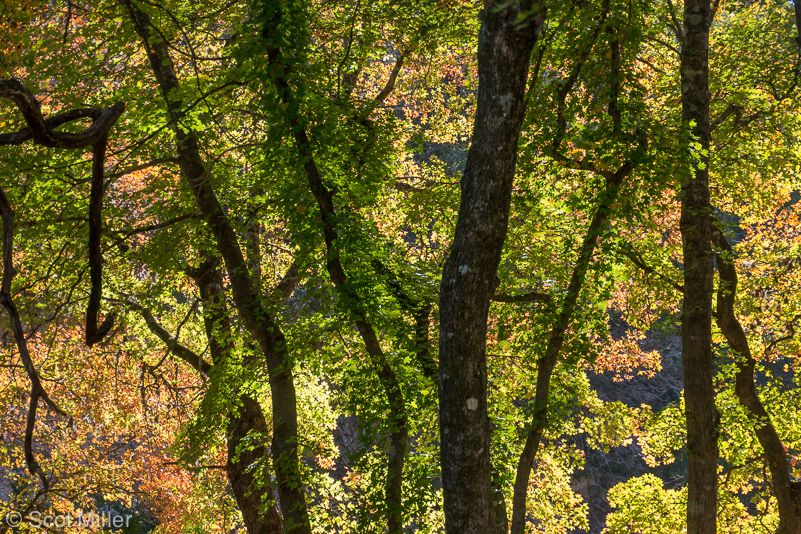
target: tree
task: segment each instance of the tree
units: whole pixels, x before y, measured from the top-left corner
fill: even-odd
[[[115,100],[127,103],[105,145],[105,165],[93,164],[85,150],[53,150],[34,143],[0,147],[1,185],[14,215],[14,280],[5,287],[41,387],[69,418],[40,413],[26,448],[40,464],[42,479],[25,469],[25,430],[31,380],[17,350],[4,344],[0,392],[4,426],[0,468],[15,483],[1,509],[56,512],[126,506],[164,532],[301,532],[507,532],[615,531],[700,528],[692,514],[700,487],[694,462],[689,487],[684,489],[682,401],[668,353],[653,350],[672,341],[682,294],[694,294],[709,322],[705,386],[722,410],[710,487],[718,486],[717,530],[793,529],[792,481],[798,452],[794,363],[797,302],[794,234],[798,115],[793,80],[798,49],[787,5],[721,5],[707,30],[711,57],[706,124],[682,115],[704,91],[680,94],[680,72],[698,73],[675,5],[649,2],[548,3],[485,5],[421,1],[364,4],[354,2],[309,2],[202,4],[120,2],[26,6],[26,11],[0,14],[8,22],[0,76],[23,80],[52,134],[76,134]],[[703,249],[709,293],[696,293],[690,252]],[[3,109],[1,131],[13,132],[27,126],[15,105]],[[619,509],[606,518],[605,490],[617,482],[608,499]],[[64,110],[81,110],[70,123],[54,123]],[[689,382],[684,398],[689,408],[700,390]],[[639,452],[651,463],[672,463],[646,473]],[[686,205],[681,229],[678,190]]]
[[[684,143],[687,162],[681,183],[682,207],[680,224],[683,246],[684,292],[682,316],[682,355],[685,391],[685,409],[687,425],[688,477],[687,518],[688,533],[697,534],[716,531],[718,450],[717,435],[720,417],[715,406],[715,400],[711,321],[712,315],[713,270],[711,246],[711,206],[709,198],[709,152],[710,148],[709,83],[709,35],[716,8],[708,1],[686,1],[684,7],[683,30],[676,34],[681,46],[681,80],[682,124],[691,131]]]
[[[479,83],[475,122],[471,147],[461,181],[461,200],[454,238],[443,270],[440,294],[440,327],[439,410],[444,506],[447,532],[491,532],[495,528],[491,493],[490,448],[491,425],[487,415],[486,329],[488,312],[507,228],[520,129],[525,112],[525,90],[530,58],[538,30],[545,17],[545,6],[530,2],[507,6],[489,4],[485,6],[479,38],[478,61]]]

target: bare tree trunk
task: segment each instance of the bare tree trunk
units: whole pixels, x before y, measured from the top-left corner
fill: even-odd
[[[496,530],[491,485],[490,457],[491,427],[487,411],[486,335],[489,305],[506,235],[521,124],[525,113],[524,96],[530,56],[536,40],[537,31],[545,16],[545,8],[537,9],[534,2],[505,3],[485,2],[478,42],[478,70],[480,82],[472,141],[461,183],[461,200],[454,241],[443,270],[440,292],[440,329],[439,408],[442,476],[446,530],[450,534],[485,534]]]
[[[687,433],[688,473],[687,534],[715,534],[716,525],[718,446],[717,442],[719,417],[715,405],[715,398],[711,327],[713,282],[714,275],[711,246],[711,213],[708,172],[708,151],[710,146],[709,89],[709,30],[713,15],[709,0],[686,0],[685,5],[681,57],[682,123],[684,128],[690,128],[692,140],[685,135],[683,157],[691,163],[683,172],[681,187],[681,212],[680,227],[683,244],[684,270],[684,295],[682,317],[682,355]]]

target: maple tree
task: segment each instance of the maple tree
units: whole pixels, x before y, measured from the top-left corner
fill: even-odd
[[[0,54],[0,199],[4,236],[2,299],[8,319],[1,372],[3,417],[0,514],[21,513],[24,528],[35,532],[34,513],[131,512],[139,532],[569,532],[585,530],[612,532],[793,532],[798,529],[796,388],[798,299],[798,146],[799,6],[776,3],[634,2],[349,2],[163,3],[133,0],[56,4],[3,2]],[[681,324],[684,396],[664,402],[633,394],[622,401],[597,386],[604,376],[633,385],[663,377],[668,355],[655,352],[652,339],[672,340]],[[603,496],[610,505],[597,525],[581,482],[589,470],[591,451],[628,456],[638,469]]]

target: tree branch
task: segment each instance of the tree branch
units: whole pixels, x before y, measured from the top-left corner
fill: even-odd
[[[11,134],[4,134],[0,139],[0,144],[19,144],[30,139],[43,146],[74,149],[88,146],[107,136],[109,131],[125,109],[125,104],[119,102],[110,107],[102,108],[74,110],[52,118],[48,123],[41,114],[41,107],[38,101],[33,95],[22,83],[13,79],[1,79],[0,84],[0,98],[7,98],[12,100],[17,106],[28,125],[27,129]],[[90,127],[80,133],[65,133],[54,130],[53,124],[62,124],[84,117],[90,117],[94,119]]]
[[[63,416],[67,415],[51,399],[41,384],[39,375],[34,366],[28,347],[20,317],[12,298],[11,289],[11,284],[16,272],[13,261],[14,214],[4,190],[0,187],[0,213],[3,225],[3,267],[2,284],[0,288],[0,302],[9,314],[11,327],[23,365],[31,383],[30,400],[23,446],[26,464],[30,473],[36,475],[40,478],[45,493],[49,491],[49,481],[39,465],[33,453],[32,442],[38,404],[40,397],[54,411]]]
[[[167,350],[202,374],[208,375],[211,368],[211,364],[207,363],[201,356],[182,344],[163,327],[153,315],[150,310],[138,303],[130,299],[125,298],[119,301],[136,311],[143,319],[148,329],[162,341],[167,346]],[[115,299],[106,299],[109,300],[117,300]]]
[[[494,294],[491,298],[492,301],[504,303],[542,302],[549,303],[553,301],[553,297],[549,293],[537,292],[536,291],[518,295],[511,295],[500,293]]]
[[[629,260],[638,268],[648,274],[652,274],[658,277],[670,285],[674,289],[683,294],[684,290],[684,286],[673,281],[666,276],[658,272],[653,268],[646,264],[644,260],[631,249],[627,244],[624,253]]]
[[[87,346],[91,347],[105,337],[112,327],[116,316],[112,313],[108,315],[99,328],[97,322],[102,296],[102,267],[103,261],[101,247],[102,223],[102,204],[104,192],[104,164],[107,139],[105,136],[97,140],[93,148],[93,155],[92,178],[89,205],[89,236],[88,240],[91,289],[86,309],[85,340]]]

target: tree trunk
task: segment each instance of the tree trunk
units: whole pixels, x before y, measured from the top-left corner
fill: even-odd
[[[226,470],[238,507],[241,511],[248,534],[284,534],[282,517],[278,510],[270,480],[266,476],[257,481],[252,466],[264,461],[267,451],[263,445],[253,446],[247,442],[249,434],[267,436],[269,431],[261,406],[254,398],[237,387],[241,407],[230,414],[226,430],[227,456]],[[213,365],[226,365],[234,346],[231,324],[223,290],[224,282],[218,267],[220,259],[201,253],[204,260],[198,268],[187,269],[198,288],[203,304],[204,326]],[[247,369],[254,362],[244,362]]]
[[[195,133],[178,126],[183,113],[183,103],[174,99],[174,95],[179,92],[180,86],[167,46],[161,36],[153,33],[150,18],[129,0],[123,0],[131,21],[145,48],[152,70],[166,101],[176,140],[177,157],[182,176],[189,185],[198,207],[215,238],[218,250],[225,263],[233,294],[233,299],[241,320],[261,349],[267,365],[271,394],[273,418],[272,457],[278,483],[281,508],[288,534],[310,534],[311,530],[299,468],[297,406],[291,359],[287,350],[285,337],[264,305],[261,296],[252,283],[237,236],[210,183]]]
[[[254,473],[248,468],[255,463],[263,460],[267,452],[264,446],[252,447],[244,444],[248,435],[252,433],[268,435],[268,429],[260,405],[248,395],[242,395],[240,399],[242,403],[240,411],[230,417],[227,427],[227,444],[228,460],[226,464],[226,471],[238,506],[242,514],[248,534],[284,534],[282,518],[275,503],[272,485],[268,479],[255,480]],[[267,504],[263,513],[259,511]]]
[[[536,40],[536,33],[545,16],[544,11],[534,14],[534,2],[515,3],[486,2],[478,42],[479,89],[472,142],[461,182],[461,200],[454,241],[443,270],[440,292],[440,329],[439,407],[442,477],[446,531],[450,534],[484,534],[495,531],[490,466],[491,427],[487,412],[486,336],[489,304],[506,235],[521,124],[525,113],[524,96],[530,56]]]
[[[385,483],[385,502],[388,534],[401,534],[403,530],[403,473],[408,443],[408,416],[400,381],[382,348],[373,324],[369,320],[360,296],[347,277],[340,259],[340,239],[336,222],[337,216],[333,193],[324,183],[307,132],[308,128],[299,112],[299,106],[286,79],[286,73],[291,72],[292,66],[285,58],[283,51],[274,44],[282,41],[274,29],[279,28],[283,13],[280,7],[274,6],[267,11],[267,21],[262,32],[263,41],[267,50],[271,79],[288,111],[286,119],[290,125],[310,190],[317,201],[327,253],[326,269],[337,291],[338,296],[348,307],[388,402],[388,418],[391,423],[390,442],[387,454],[387,475]]]
[[[612,212],[612,205],[616,202],[622,182],[637,165],[632,162],[626,162],[616,173],[607,176],[607,189],[600,194],[600,201],[586,233],[559,313],[554,323],[544,355],[539,361],[534,403],[534,416],[528,430],[525,445],[518,462],[514,487],[511,534],[523,534],[525,527],[526,505],[530,475],[543,434],[549,423],[548,407],[550,383],[564,340],[565,334],[570,324],[577,301],[602,230]]]
[[[687,0],[685,4],[683,40],[681,54],[682,125],[691,129],[691,139],[684,135],[684,158],[689,159],[689,166],[683,170],[681,189],[681,212],[680,227],[683,244],[684,272],[684,295],[682,317],[682,355],[687,433],[688,471],[687,534],[713,534],[716,530],[718,446],[717,442],[719,417],[715,405],[715,399],[711,328],[713,279],[714,274],[711,247],[711,212],[708,177],[708,151],[710,146],[709,91],[709,29],[713,17],[709,0]]]
[[[770,473],[773,492],[777,499],[780,521],[775,534],[798,534],[801,530],[801,497],[799,484],[790,478],[790,467],[783,444],[767,412],[761,403],[754,384],[754,371],[756,363],[753,357],[744,331],[734,312],[734,305],[737,289],[738,277],[733,261],[732,250],[725,235],[716,227],[712,231],[713,240],[721,254],[718,259],[720,283],[717,295],[717,307],[716,322],[726,338],[731,352],[737,360],[738,370],[735,381],[735,393],[739,401],[746,409],[750,419],[754,422],[756,436],[765,453]]]

